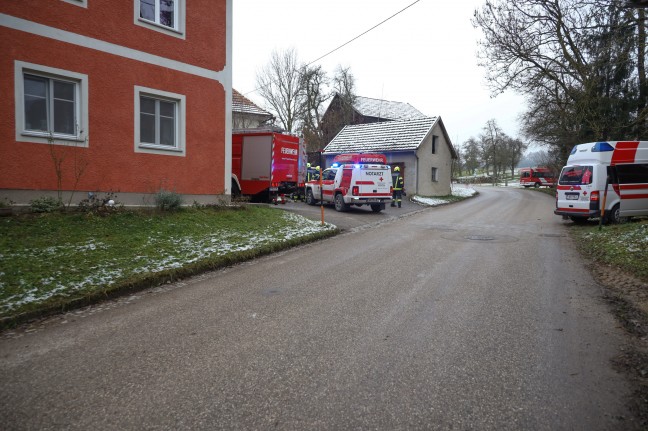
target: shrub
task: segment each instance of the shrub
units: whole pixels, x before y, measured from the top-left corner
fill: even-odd
[[[157,208],[163,211],[167,211],[172,210],[179,208],[182,204],[182,198],[178,193],[162,189],[155,195],[155,203]]]
[[[63,206],[63,202],[59,199],[53,197],[45,196],[30,201],[30,210],[35,213],[49,213],[54,212],[60,210]]]
[[[78,205],[78,209],[84,212],[100,214],[108,213],[117,211],[123,208],[123,205],[117,201],[117,196],[112,192],[108,192],[102,198],[96,193],[88,192],[88,198],[81,200]]]

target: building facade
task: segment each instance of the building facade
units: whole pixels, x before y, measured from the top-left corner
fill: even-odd
[[[116,193],[118,201],[128,205],[151,205],[156,193],[163,189],[177,192],[188,202],[217,202],[229,199],[231,168],[231,57],[232,0],[133,0],[114,2],[91,0],[20,0],[0,3],[0,92],[6,96],[4,115],[0,116],[0,160],[4,161],[0,175],[0,196],[21,205],[42,196],[62,196],[64,201],[78,202],[90,193]]]

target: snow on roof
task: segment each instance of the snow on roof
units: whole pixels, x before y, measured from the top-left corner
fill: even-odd
[[[367,116],[392,120],[406,120],[425,117],[425,115],[409,104],[407,103],[368,98],[366,97],[356,96],[354,105],[354,109],[363,116]]]
[[[232,88],[232,111],[234,112],[248,114],[253,114],[265,116],[272,117],[272,114],[262,109],[255,104],[236,90]]]
[[[410,120],[392,121],[345,126],[331,142],[324,148],[324,153],[334,153],[388,151],[409,151],[416,150],[438,120],[438,117],[426,117]]]

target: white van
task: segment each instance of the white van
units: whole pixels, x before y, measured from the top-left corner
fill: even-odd
[[[605,202],[604,218],[606,222],[621,222],[625,217],[643,215],[648,215],[648,141],[609,141],[575,145],[569,157],[566,165],[561,171],[557,185],[555,214],[571,219],[575,222],[583,222],[589,218],[600,217],[604,198]],[[609,186],[605,195],[606,181]]]

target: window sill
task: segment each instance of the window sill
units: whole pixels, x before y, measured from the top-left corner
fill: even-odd
[[[160,24],[156,23],[157,22],[147,20],[143,18],[137,18],[138,25],[154,30],[171,35],[172,36],[180,38],[184,38],[185,36],[183,32],[177,29]]]
[[[138,146],[140,149],[147,150],[165,151],[178,153],[182,153],[184,151],[183,150],[177,147],[173,147],[161,145],[142,143],[141,142]]]
[[[87,147],[87,139],[82,136],[77,136],[53,134],[27,131],[23,131],[20,135],[23,139],[20,139],[25,142],[43,143],[55,145],[62,145]]]

